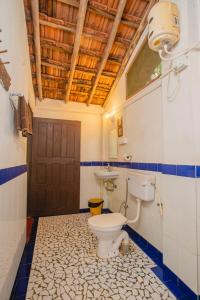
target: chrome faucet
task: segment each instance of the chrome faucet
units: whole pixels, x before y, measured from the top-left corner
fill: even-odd
[[[109,173],[111,171],[110,164],[111,163],[107,163],[107,166],[105,167]]]

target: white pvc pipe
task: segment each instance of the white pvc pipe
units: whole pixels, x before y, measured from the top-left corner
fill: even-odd
[[[141,200],[137,198],[136,197],[137,205],[137,213],[135,218],[131,220],[127,220],[127,224],[134,224],[134,223],[138,222],[140,216],[141,206]]]
[[[112,249],[112,252],[114,249],[114,251],[119,249],[120,246],[121,244],[123,240],[125,244],[128,244],[129,242],[129,236],[127,232],[123,230],[122,230],[120,235],[119,236],[114,242]]]

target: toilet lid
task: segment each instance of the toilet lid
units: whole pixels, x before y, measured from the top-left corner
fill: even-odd
[[[106,228],[110,227],[121,226],[125,224],[127,220],[121,213],[110,213],[108,214],[104,214],[90,217],[88,220],[89,225],[90,225],[97,228]]]

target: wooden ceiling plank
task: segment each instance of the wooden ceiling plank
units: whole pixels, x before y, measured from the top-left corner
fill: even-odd
[[[64,67],[59,65],[55,63],[50,63],[42,60],[41,63],[43,66],[56,68],[61,70],[66,71],[67,67]]]
[[[102,8],[102,5],[99,3],[94,1],[90,1],[88,11],[92,12],[93,13],[97,14],[109,19],[114,20],[117,13],[117,10],[113,9],[112,8],[112,12],[109,12]],[[127,19],[126,21],[125,17],[126,19],[126,15],[125,13],[122,19],[121,18],[121,23],[123,24],[131,27],[137,29],[139,26],[138,22],[136,23],[134,19],[134,22],[132,18],[132,20]]]
[[[73,85],[79,86],[84,88],[87,89],[91,89],[92,87],[92,85],[91,84],[81,83],[77,83],[79,82],[75,83],[73,79]],[[98,86],[96,90],[96,91],[109,92],[109,88],[105,88],[100,86]]]
[[[61,30],[75,34],[75,24],[71,24],[70,26],[59,24],[57,23],[58,19],[52,17],[50,20],[47,20],[43,19],[43,18],[47,18],[47,16],[43,14],[39,14],[42,18],[40,18],[40,24],[46,26]],[[86,27],[83,30],[82,35],[87,38],[91,38],[103,43],[107,43],[107,41],[109,37],[109,33],[105,32],[97,31],[93,29]],[[121,46],[125,47],[130,44],[131,40],[121,37],[116,35],[115,42]],[[59,21],[63,21],[61,20],[59,19]]]
[[[93,96],[95,93],[95,91],[104,68],[107,60],[115,39],[117,33],[118,27],[120,23],[122,16],[126,3],[127,0],[121,0],[119,3],[118,7],[117,14],[113,23],[113,24],[109,39],[105,49],[104,54],[100,63],[98,72],[94,82],[94,84],[89,97],[87,104],[88,106],[92,101]]]
[[[73,79],[73,84],[83,84],[89,86],[93,85],[92,84],[92,81],[85,79]]]
[[[114,20],[117,10],[115,9],[109,9],[109,11],[107,10],[106,9],[105,5],[102,5],[101,3],[94,1],[89,0],[89,4],[88,11],[98,14],[110,19]],[[121,22],[123,24],[129,26],[133,28],[138,28],[139,26],[139,22],[141,21],[139,17],[133,16],[128,14],[124,14],[122,19]],[[79,6],[79,2],[75,0],[58,0],[58,1],[78,8]]]
[[[146,21],[149,13],[154,4],[158,1],[156,0],[150,0],[147,7],[142,19],[142,20],[134,37],[124,57],[120,68],[117,74],[115,81],[112,86],[109,93],[108,92],[107,98],[104,104],[103,103],[103,108],[106,105],[110,96],[114,90],[122,75],[124,71],[128,61],[132,54],[142,33],[146,25]]]
[[[61,43],[62,42],[57,42],[53,40],[45,38],[41,38],[40,40],[41,46],[43,46],[49,48],[56,49],[54,50],[59,50],[59,49],[68,53],[72,53],[73,49],[69,44]],[[86,55],[98,60],[102,57],[103,53],[104,52],[90,50],[88,49],[80,48],[79,50],[79,54]],[[108,61],[112,63],[116,63],[116,64],[120,65],[122,60],[122,57],[116,56],[109,56]],[[29,39],[32,39],[32,37],[33,36],[29,35]]]
[[[59,2],[69,5],[73,6],[77,8],[79,7],[79,2],[75,0],[58,0]]]
[[[60,42],[57,42],[57,41],[45,38],[40,38],[40,41],[41,47],[45,47],[51,49],[59,50],[71,54],[73,50],[73,48],[71,45]],[[98,60],[102,57],[103,53],[103,52],[80,48],[79,50],[79,54],[86,55]],[[120,57],[111,56],[109,59],[111,62],[115,63],[121,63],[119,62],[123,59]],[[33,38],[33,36],[32,35],[28,35],[29,42],[32,42]]]
[[[80,48],[81,38],[83,30],[87,7],[88,0],[80,0],[79,8],[78,13],[78,19],[77,23],[75,39],[73,53],[72,52],[71,62],[70,75],[68,84],[66,84],[66,91],[65,102],[69,101],[69,97],[72,83],[75,70],[76,63],[78,58],[79,48]]]
[[[41,73],[42,78],[49,80],[61,81],[62,82],[67,81],[67,78],[65,77],[63,77],[52,75],[42,73],[42,75]],[[32,77],[35,78],[36,78],[36,73],[32,73]]]
[[[41,38],[41,46],[44,47],[51,48],[57,50],[62,50],[66,52],[71,54],[73,50],[73,47],[71,45],[59,42],[56,42],[56,41],[44,38]]]
[[[32,16],[33,24],[34,37],[35,55],[36,70],[37,78],[37,85],[39,98],[40,102],[43,98],[42,93],[42,87],[41,68],[41,56],[40,37],[39,16],[39,8],[38,1],[32,0],[31,1]]]

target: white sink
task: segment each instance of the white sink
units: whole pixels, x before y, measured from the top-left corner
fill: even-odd
[[[119,175],[120,174],[116,171],[100,170],[99,170],[95,172],[95,175],[100,179],[114,179],[118,177]]]

